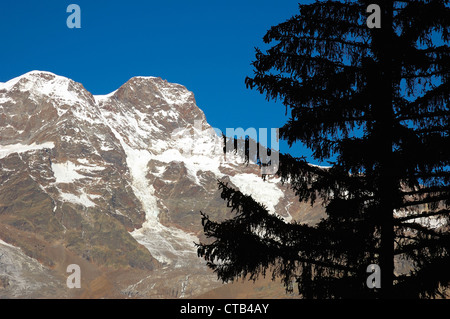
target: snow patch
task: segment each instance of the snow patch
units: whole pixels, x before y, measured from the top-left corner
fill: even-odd
[[[15,103],[16,102],[9,97],[0,97],[0,104],[3,104],[8,102],[12,102],[14,105]],[[2,108],[3,110],[3,107]]]
[[[140,201],[144,210],[146,217],[145,221],[140,229],[135,229],[131,234],[138,242],[145,246],[156,259],[162,263],[171,264],[176,258],[178,266],[183,261],[185,254],[191,255],[195,255],[195,248],[193,244],[198,239],[194,236],[177,229],[167,227],[161,224],[158,219],[159,210],[157,200],[154,194],[154,189],[146,177],[148,163],[152,157],[150,153],[146,150],[140,150],[131,148],[127,144],[123,144],[124,149],[127,156],[127,162],[132,178],[132,187],[136,196]],[[186,247],[191,247],[191,249],[186,249]]]
[[[17,247],[10,244],[0,239],[0,245],[6,246],[14,249],[20,250],[20,247]]]
[[[71,193],[67,193],[61,192],[60,194],[60,198],[64,201],[82,205],[86,207],[94,207],[95,203],[91,201],[91,197],[95,197],[98,195],[88,195],[82,190],[80,195],[76,195]]]
[[[76,180],[85,178],[89,178],[91,177],[79,173],[81,172],[87,173],[91,173],[94,171],[98,171],[106,169],[101,167],[82,165],[77,165],[70,161],[62,163],[52,163],[51,167],[55,177],[57,183],[72,183]],[[79,162],[83,163],[83,159],[78,159],[78,163]],[[88,163],[86,160],[84,163]]]
[[[170,105],[177,104],[182,104],[188,102],[189,99],[192,95],[193,94],[186,89],[182,89],[174,90],[174,88],[170,87],[160,87],[159,90],[162,95],[164,100]]]
[[[284,195],[280,188],[274,183],[280,181],[280,178],[274,179],[266,179],[266,182],[259,176],[252,174],[238,174],[234,176],[230,176],[231,182],[238,187],[243,194],[247,195],[251,195],[253,199],[261,204],[265,205],[270,213],[275,214],[275,208],[279,201]]]
[[[137,121],[132,114],[127,115],[121,114],[119,115],[110,113],[106,110],[101,110],[104,122],[111,130],[120,143],[126,155],[126,161],[131,177],[131,184],[134,194],[140,202],[145,213],[146,218],[141,228],[135,230],[130,233],[135,239],[149,250],[153,257],[162,263],[169,264],[173,264],[178,267],[186,263],[186,259],[193,260],[198,260],[195,247],[193,243],[199,239],[196,236],[188,234],[181,230],[165,226],[160,223],[158,218],[159,210],[157,200],[154,194],[154,189],[146,177],[148,170],[148,164],[151,159],[155,157],[144,147],[148,146],[142,141],[150,136],[149,127],[144,121]],[[119,133],[118,130],[124,127],[130,128],[129,123],[133,123],[136,134],[132,136],[127,135],[126,132]],[[141,129],[143,125],[146,129]]]
[[[10,154],[17,153],[22,153],[30,151],[34,151],[43,149],[48,148],[54,148],[55,146],[53,142],[44,142],[46,143],[39,144],[33,143],[28,145],[19,143],[15,144],[3,145],[1,145],[0,152],[0,159],[9,156]]]
[[[73,183],[75,180],[80,179],[86,177],[83,175],[79,174],[76,170],[77,166],[73,163],[69,161],[68,162],[62,163],[52,163],[51,165],[56,181],[56,183]]]
[[[95,100],[97,104],[112,97],[117,91],[118,90],[116,90],[112,92],[104,95],[93,95],[94,99]]]
[[[445,217],[441,216],[428,216],[426,217],[421,217],[415,218],[405,222],[405,224],[410,223],[416,223],[428,228],[435,229],[447,225],[447,220]],[[394,210],[394,217],[399,218],[417,215],[418,211],[417,211],[416,211]]]

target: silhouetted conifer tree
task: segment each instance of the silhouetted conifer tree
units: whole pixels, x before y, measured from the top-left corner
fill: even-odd
[[[255,75],[245,81],[249,88],[255,88],[269,99],[280,99],[290,113],[290,118],[279,133],[291,146],[299,140],[313,151],[313,157],[321,161],[335,157],[329,168],[310,165],[303,159],[281,154],[278,175],[294,190],[300,201],[314,202],[320,197],[325,204],[327,217],[315,225],[287,223],[250,198],[220,182],[222,196],[236,214],[234,218],[219,223],[211,220],[203,213],[204,232],[213,241],[198,245],[198,252],[224,282],[243,277],[254,279],[270,270],[273,278],[281,278],[289,292],[297,282],[299,293],[306,298],[407,298],[443,296],[443,290],[449,286],[450,266],[449,206],[450,202],[449,73],[450,67],[449,32],[450,16],[449,1],[432,0],[378,1],[324,1],[299,6],[299,14],[269,30],[263,40],[272,46],[266,52],[256,49]],[[378,4],[381,9],[381,28],[369,28],[366,19],[371,13],[365,12],[370,3]],[[380,265],[381,287],[370,289],[366,283],[370,263]]]

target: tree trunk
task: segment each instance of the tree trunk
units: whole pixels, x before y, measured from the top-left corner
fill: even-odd
[[[388,0],[381,2],[382,15],[380,35],[380,49],[379,53],[381,68],[380,96],[378,118],[379,123],[380,163],[379,187],[381,240],[380,260],[381,276],[381,296],[384,300],[393,298],[394,263],[394,236],[393,213],[393,203],[395,188],[395,182],[393,160],[393,107],[392,103],[393,99],[393,79],[392,75],[393,69],[392,53],[394,49],[392,36],[393,34],[393,1]]]

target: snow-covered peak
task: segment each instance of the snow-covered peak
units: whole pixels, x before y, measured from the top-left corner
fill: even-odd
[[[78,83],[66,77],[57,75],[51,72],[45,71],[34,70],[12,79],[4,83],[0,83],[0,90],[6,90],[6,92],[28,92],[31,99],[37,100],[41,97],[48,97],[55,100],[60,104],[74,105],[81,102],[79,101],[92,98],[89,92],[84,89],[81,83]]]
[[[158,77],[152,76],[134,76],[136,77],[132,77],[138,79],[149,80],[158,79]]]
[[[6,82],[0,82],[0,89],[4,89],[8,90],[11,89],[18,84],[31,81],[32,82],[44,82],[51,79],[59,78],[59,82],[67,81],[71,81],[71,80],[62,76],[59,76],[51,72],[45,71],[33,70],[12,79]]]
[[[141,100],[145,100],[149,95],[161,100],[170,105],[177,105],[187,103],[195,103],[194,94],[183,85],[169,82],[159,77],[147,76],[135,76],[128,80],[118,91],[126,92],[126,94],[134,96]]]
[[[41,76],[44,75],[55,77],[64,78],[68,80],[70,80],[70,79],[63,76],[61,76],[49,71],[37,70],[33,70],[24,74],[23,77]]]

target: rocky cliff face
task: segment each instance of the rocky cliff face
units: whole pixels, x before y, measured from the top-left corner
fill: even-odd
[[[221,141],[195,103],[194,95],[183,86],[152,77],[134,77],[114,92],[103,96],[93,96],[81,84],[49,72],[33,71],[0,85],[0,297],[129,297],[148,298],[197,296],[222,285],[197,256],[194,245],[202,235],[199,211],[203,211],[218,220],[232,216],[217,189],[217,180],[225,180],[266,205],[273,212],[286,218],[309,222],[317,221],[322,215],[322,209],[298,203],[294,195],[274,178],[262,181],[257,165],[243,165],[237,157],[224,158]],[[68,289],[65,284],[67,264],[77,263],[81,267],[82,289]]]

